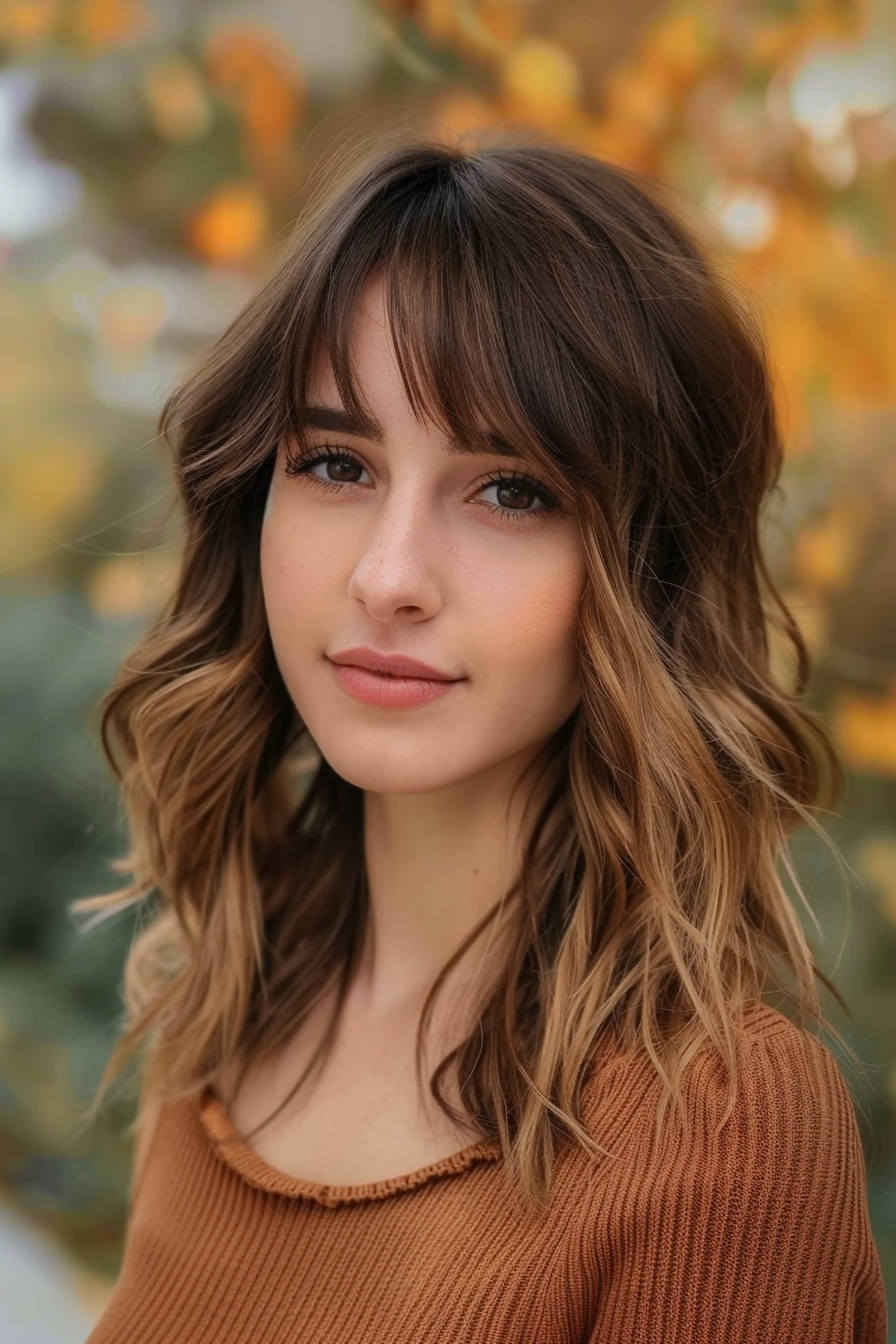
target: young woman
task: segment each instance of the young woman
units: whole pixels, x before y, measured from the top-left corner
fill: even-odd
[[[864,1158],[853,1102],[833,1054],[804,1023],[821,1017],[813,956],[777,867],[781,858],[802,901],[787,842],[843,782],[836,750],[805,706],[806,647],[765,566],[758,525],[783,459],[764,347],[754,318],[720,280],[656,183],[561,147],[509,135],[468,148],[400,142],[354,165],[309,205],[283,263],[162,412],[186,519],[182,568],[172,601],[126,662],[105,701],[103,741],[122,784],[132,842],[127,889],[76,907],[110,912],[138,900],[153,905],[125,966],[127,1020],[99,1090],[142,1048],[142,1094],[123,1270],[90,1344],[649,1344],[885,1344],[885,1292],[867,1215]],[[773,626],[796,653],[797,686],[787,689],[770,666]],[[796,1022],[760,998],[775,988],[797,1007]]]

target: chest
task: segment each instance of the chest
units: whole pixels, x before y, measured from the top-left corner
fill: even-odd
[[[456,1126],[438,1107],[430,1095],[427,1081],[430,1068],[423,1069],[423,1089],[418,1088],[414,1065],[414,1024],[404,1022],[381,1024],[345,1021],[328,1055],[293,1092],[311,1058],[322,1029],[322,1018],[315,1016],[280,1055],[249,1070],[229,1107],[230,1118],[252,1148],[271,1166],[291,1176],[323,1184],[344,1185],[366,1184],[406,1174],[453,1154],[477,1140],[476,1132]],[[458,1105],[458,1098],[449,1090],[449,1101]]]

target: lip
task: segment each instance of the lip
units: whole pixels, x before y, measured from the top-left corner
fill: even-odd
[[[369,648],[360,646],[347,649],[331,655],[327,655],[331,662],[341,665],[349,665],[382,674],[386,673],[394,677],[408,677],[440,682],[453,682],[465,679],[453,676],[419,660],[403,654],[385,654]]]
[[[450,680],[388,675],[353,664],[340,664],[331,661],[332,671],[342,691],[352,699],[379,709],[409,709],[416,706],[421,706],[450,695],[466,679],[454,679]]]

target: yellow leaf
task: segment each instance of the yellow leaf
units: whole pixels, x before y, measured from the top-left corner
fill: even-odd
[[[32,451],[3,459],[0,465],[4,487],[2,493],[5,500],[14,500],[18,511],[28,515],[34,522],[55,521],[59,516],[84,505],[98,484],[101,474],[101,465],[98,454],[88,445],[61,439],[55,441],[35,443]]]
[[[84,507],[100,486],[103,469],[102,459],[91,444],[60,436],[53,438],[44,430],[29,449],[0,457],[0,566],[16,565],[28,554],[54,540],[61,523]]]
[[[829,639],[831,620],[830,608],[816,595],[800,589],[784,590],[782,595],[813,663],[824,656]],[[775,623],[768,630],[771,670],[776,679],[786,687],[794,687],[798,673],[797,652],[788,634]]]
[[[187,238],[190,245],[200,256],[218,265],[237,265],[249,262],[260,252],[268,238],[269,222],[267,206],[260,190],[253,181],[226,183],[214,193],[191,218],[187,227]]]
[[[22,51],[42,45],[53,33],[58,16],[58,0],[9,0],[0,7],[0,42],[14,51]]]
[[[649,30],[639,49],[637,61],[643,73],[656,89],[667,95],[679,94],[692,84],[695,78],[715,56],[717,44],[715,34],[709,25],[707,17],[692,10],[685,10],[663,15]]]
[[[74,14],[74,29],[80,38],[94,48],[102,49],[129,42],[145,35],[156,26],[142,0],[82,0]]]
[[[511,49],[504,60],[501,75],[502,87],[511,115],[522,115],[544,125],[554,125],[576,111],[582,95],[582,80],[578,66],[568,54],[555,44],[535,38],[522,41]]]
[[[864,405],[890,406],[896,391],[896,329],[890,318],[896,304],[896,266],[889,257],[865,254],[848,230],[799,201],[791,191],[777,197],[777,228],[762,251],[761,264],[768,269],[763,277],[753,262],[749,271],[734,261],[742,276],[758,290],[774,347],[779,378],[793,414],[802,415],[800,406],[812,385],[824,379],[834,400]]]
[[[874,774],[893,775],[896,771],[896,690],[886,696],[874,698],[857,695],[843,696],[834,709],[833,719],[836,735],[845,757],[853,768]]]
[[[158,610],[176,579],[177,563],[169,556],[144,555],[114,557],[99,565],[92,573],[87,584],[87,596],[92,609],[99,615],[108,619],[118,619],[144,615]]]
[[[169,54],[154,62],[145,76],[144,87],[154,128],[162,138],[173,141],[188,141],[200,138],[210,129],[213,119],[212,107],[204,85],[194,65],[179,55]]]
[[[868,509],[856,499],[846,499],[833,507],[824,517],[800,530],[794,538],[791,555],[792,566],[795,577],[810,590],[830,592],[842,589],[849,583],[862,550]]]

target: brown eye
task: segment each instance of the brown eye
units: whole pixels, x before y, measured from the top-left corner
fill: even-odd
[[[536,480],[518,472],[504,473],[498,472],[491,476],[480,489],[480,493],[487,490],[495,490],[498,496],[496,502],[484,501],[485,506],[501,517],[516,522],[539,521],[558,510],[560,501]],[[538,500],[543,507],[531,507]]]
[[[363,465],[352,455],[343,450],[336,451],[323,449],[315,449],[297,457],[287,456],[284,473],[293,476],[305,476],[315,484],[324,487],[336,487],[340,484],[358,484],[357,477],[351,473],[365,471]],[[312,469],[323,464],[328,475],[318,475]]]
[[[324,459],[318,459],[323,461],[334,480],[353,481],[352,472],[362,470],[356,461],[343,455],[331,455]]]
[[[536,496],[535,490],[530,486],[514,481],[503,483],[497,483],[498,501],[502,506],[526,508]],[[501,499],[501,493],[510,498]]]

